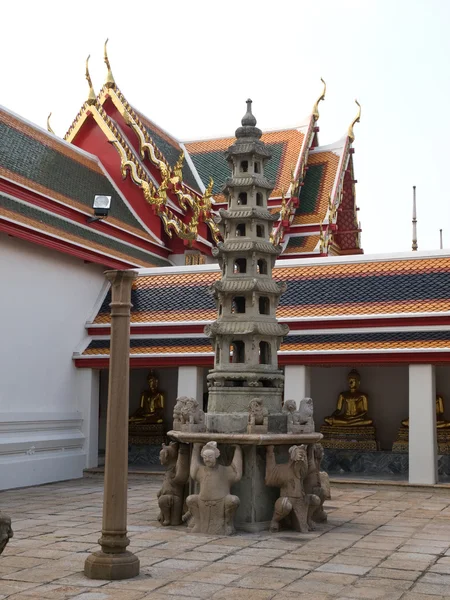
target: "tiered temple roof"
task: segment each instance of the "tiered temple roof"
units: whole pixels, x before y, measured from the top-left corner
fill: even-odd
[[[450,361],[450,255],[444,251],[393,256],[341,257],[278,261],[273,272],[275,280],[287,282],[287,290],[281,297],[276,315],[279,322],[289,324],[290,332],[283,340],[279,354],[279,364],[336,364],[402,362]],[[193,364],[213,366],[213,355],[209,341],[203,332],[204,325],[212,322],[216,316],[215,303],[207,289],[222,276],[219,268],[210,264],[193,268],[142,270],[133,287],[131,325],[132,338],[130,354],[134,366],[161,366],[173,364]],[[107,366],[109,352],[109,295],[105,296],[95,319],[85,325],[92,340],[73,356],[78,366]]]
[[[62,141],[52,132],[46,132],[4,109],[0,109],[0,191],[4,194],[1,205],[0,229],[19,236],[112,268],[147,267],[188,262],[194,264],[203,262],[221,237],[213,216],[221,208],[226,208],[223,187],[228,173],[224,152],[233,143],[234,137],[182,143],[146,117],[129,103],[113,78],[105,45],[106,82],[97,94],[93,90],[87,63],[86,76],[89,86],[89,94]],[[325,88],[302,126],[264,133],[262,138],[273,155],[266,167],[267,176],[274,184],[268,207],[274,218],[272,242],[283,247],[282,257],[304,257],[362,253],[355,197],[352,155],[353,129],[336,144],[320,148],[318,141],[319,102],[325,98]],[[92,214],[92,201],[96,194],[112,195],[112,207],[108,218],[92,223],[86,221]]]

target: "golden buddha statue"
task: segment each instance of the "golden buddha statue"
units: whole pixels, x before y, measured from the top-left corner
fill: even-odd
[[[129,421],[130,426],[146,423],[154,423],[161,424],[163,423],[164,401],[164,395],[158,391],[158,380],[153,371],[150,371],[147,379],[149,389],[143,391],[141,395],[139,408],[130,416]]]
[[[364,427],[373,425],[373,420],[367,417],[368,409],[368,396],[359,391],[360,381],[359,373],[355,370],[351,370],[347,378],[349,386],[349,391],[342,392],[339,396],[335,412],[329,417],[324,419],[325,423],[330,426],[349,427]]]
[[[436,398],[436,425],[437,429],[443,429],[450,428],[450,421],[444,420],[444,404],[443,397],[437,393]],[[409,418],[402,421],[401,422],[402,427],[409,428]]]

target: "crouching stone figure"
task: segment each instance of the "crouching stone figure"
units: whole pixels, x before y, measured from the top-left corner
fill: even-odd
[[[320,507],[321,500],[316,494],[305,494],[304,481],[308,473],[308,459],[305,445],[297,446],[289,447],[289,463],[277,465],[273,446],[268,446],[266,454],[266,476],[265,481],[266,485],[280,488],[280,496],[275,503],[273,516],[270,527],[271,533],[279,530],[281,521],[285,521],[292,529],[305,533],[312,529],[308,524],[308,514],[310,506]]]
[[[13,536],[13,531],[11,525],[11,518],[3,513],[0,513],[0,555],[1,555],[6,546],[9,541]]]
[[[164,443],[160,452],[160,463],[167,468],[161,488],[157,495],[160,512],[158,519],[163,526],[174,525],[180,525],[182,522],[182,513],[184,497],[184,488],[189,476],[189,447],[185,444],[179,444],[175,442],[171,442],[167,447]]]
[[[194,522],[191,531],[210,534],[229,535],[234,534],[234,515],[241,502],[237,496],[230,494],[230,487],[242,478],[242,449],[235,445],[234,456],[230,466],[224,466],[216,463],[220,453],[216,442],[209,442],[200,450],[201,444],[195,443],[191,460],[190,477],[199,483],[200,489],[198,494],[188,496],[186,503]],[[201,463],[200,454],[204,463]]]

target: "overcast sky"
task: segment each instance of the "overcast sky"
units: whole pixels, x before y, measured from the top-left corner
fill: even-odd
[[[439,228],[444,228],[444,247],[450,247],[450,193],[446,177],[450,170],[450,2],[446,0],[247,0],[210,1],[190,0],[100,2],[2,1],[2,33],[0,37],[1,73],[1,104],[45,128],[47,114],[52,111],[52,127],[62,137],[88,94],[83,70],[86,56],[91,53],[91,75],[97,91],[104,81],[103,42],[109,36],[109,54],[115,79],[128,101],[180,140],[233,134],[245,110],[245,99],[251,96],[255,115],[262,130],[301,125],[321,90],[320,76],[327,82],[327,97],[320,107],[320,144],[330,143],[343,136],[355,114],[355,97],[362,105],[361,123],[355,127],[355,171],[365,253],[404,251],[411,249],[412,186],[417,185],[419,250],[439,248]]]

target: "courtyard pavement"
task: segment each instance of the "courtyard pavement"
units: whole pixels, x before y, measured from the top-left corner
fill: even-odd
[[[223,537],[190,534],[183,528],[161,528],[156,520],[158,512],[156,493],[160,486],[161,477],[131,476],[129,483],[129,526],[130,548],[141,560],[141,575],[135,579],[115,582],[89,580],[82,573],[84,561],[90,552],[97,550],[101,524],[103,477],[95,476],[85,479],[11,491],[0,492],[0,509],[12,516],[14,535],[0,559],[0,599],[29,600],[37,599],[132,600],[212,599],[217,600],[308,600],[343,599],[436,600],[450,597],[450,489],[417,489],[368,485],[337,485],[332,488],[332,500],[327,503],[329,522],[310,534],[287,532],[271,535],[266,532]]]

